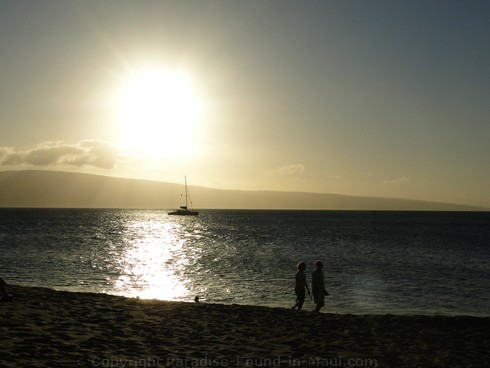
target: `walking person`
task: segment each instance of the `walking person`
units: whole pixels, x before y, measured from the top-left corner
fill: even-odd
[[[325,287],[325,280],[323,270],[323,264],[320,260],[315,263],[316,268],[312,275],[312,290],[314,301],[316,306],[313,312],[319,313],[321,308],[325,306],[325,296],[329,295]]]
[[[301,310],[305,301],[306,291],[308,291],[308,295],[311,297],[310,291],[308,286],[305,272],[306,268],[306,262],[300,262],[297,266],[297,271],[295,277],[296,285],[295,283],[296,303],[291,309],[296,309]]]

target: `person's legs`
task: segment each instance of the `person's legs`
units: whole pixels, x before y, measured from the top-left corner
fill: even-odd
[[[319,298],[315,298],[316,307],[315,308],[313,311],[314,312],[319,313],[321,308],[324,307],[325,303],[324,301],[324,297],[317,297]]]
[[[300,310],[301,310],[305,300],[305,289],[297,289],[295,290],[297,298],[296,303],[292,308],[293,309],[299,308],[297,309]]]

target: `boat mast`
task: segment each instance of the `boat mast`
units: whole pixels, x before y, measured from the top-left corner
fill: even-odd
[[[187,210],[188,206],[188,193],[187,186],[186,175],[185,178],[185,207]]]

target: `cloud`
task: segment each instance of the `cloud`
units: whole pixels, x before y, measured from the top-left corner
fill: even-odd
[[[61,142],[45,142],[38,145],[33,148],[25,150],[16,150],[10,147],[0,147],[0,166],[20,166],[24,165],[43,166],[63,166],[65,165],[78,167],[87,166],[91,166],[104,169],[109,169],[114,168],[118,154],[116,147],[110,143],[97,140],[85,140],[73,145],[68,144]]]
[[[276,168],[273,172],[274,173],[278,175],[287,176],[298,175],[306,171],[306,166],[302,164],[289,164],[291,165],[287,165]]]
[[[410,181],[410,178],[406,176],[401,176],[403,177],[392,179],[388,179],[383,182],[383,184],[394,185],[396,185],[404,183]]]

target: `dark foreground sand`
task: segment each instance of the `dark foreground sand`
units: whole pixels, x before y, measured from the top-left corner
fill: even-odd
[[[98,294],[59,292],[48,289],[11,286],[14,303],[0,303],[0,367],[116,367],[215,366],[243,367],[247,366],[398,367],[470,367],[481,368],[490,366],[490,318],[426,316],[362,315],[315,314],[284,309],[249,306],[183,303],[141,300]]]

